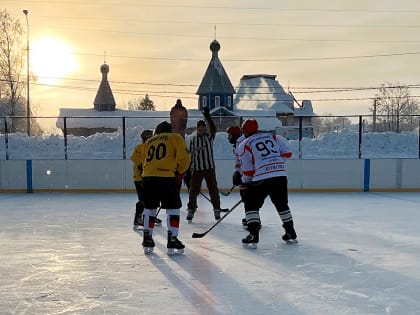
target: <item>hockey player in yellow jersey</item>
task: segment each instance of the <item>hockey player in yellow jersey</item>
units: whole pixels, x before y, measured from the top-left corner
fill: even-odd
[[[142,143],[136,145],[130,157],[133,163],[133,179],[138,199],[136,206],[134,221],[133,226],[134,229],[142,228],[144,224],[143,219],[144,204],[143,199],[144,194],[143,191],[142,173],[143,169],[142,161],[143,155],[143,150],[145,143],[149,138],[153,136],[153,130],[146,129],[141,132]],[[155,222],[157,226],[161,221],[156,218]]]
[[[180,253],[183,253],[185,246],[178,239],[180,220],[180,209],[182,204],[177,185],[188,168],[190,163],[190,154],[187,149],[183,138],[178,134],[172,133],[172,127],[168,122],[164,121],[156,126],[154,136],[146,141],[143,153],[143,179],[144,201],[144,226],[143,247],[146,254],[152,252],[155,245],[154,241],[152,237],[157,209],[160,205],[162,209],[166,209],[168,234],[167,249],[168,255]]]

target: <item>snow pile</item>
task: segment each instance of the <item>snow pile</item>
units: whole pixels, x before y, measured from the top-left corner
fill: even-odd
[[[25,134],[9,134],[6,139],[4,134],[0,136],[0,159],[64,159],[66,153],[64,136],[59,135],[41,136],[37,137],[33,136],[28,138]],[[395,133],[391,132],[379,133],[363,133],[361,150],[362,158],[418,158],[419,150],[419,138],[418,129],[414,132]],[[323,134],[316,138],[303,138],[300,144],[301,158],[308,159],[317,159],[321,158],[330,159],[354,159],[358,158],[359,147],[358,142],[358,133],[351,130],[342,131]],[[123,137],[120,131],[113,133],[100,133],[87,137],[67,136],[67,159],[124,159]],[[227,140],[226,132],[221,132],[216,135],[214,146],[214,154],[216,159],[232,159],[232,146]],[[126,158],[128,159],[136,144],[140,142],[141,127],[126,129]],[[299,142],[291,139],[289,143],[295,159],[299,158]],[[186,139],[187,143],[192,135],[188,135]]]

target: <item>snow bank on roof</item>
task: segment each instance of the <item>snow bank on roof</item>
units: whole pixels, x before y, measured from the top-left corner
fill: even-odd
[[[302,107],[298,108],[296,108],[294,112],[294,116],[313,116],[314,114],[312,104],[313,103],[309,100],[303,100],[302,105]]]
[[[234,100],[234,109],[250,109],[273,110],[277,113],[286,114],[290,114],[294,112],[293,99],[291,95],[287,94],[277,80],[275,80],[276,75],[260,74],[254,75],[244,75],[241,79]]]

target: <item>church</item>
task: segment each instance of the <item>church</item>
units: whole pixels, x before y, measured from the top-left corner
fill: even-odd
[[[215,39],[210,43],[211,59],[197,90],[198,102],[196,109],[188,109],[189,115],[187,133],[195,129],[196,120],[200,119],[203,108],[208,106],[215,123],[219,131],[225,131],[228,126],[241,124],[244,119],[251,118],[257,119],[261,130],[274,132],[282,135],[289,139],[296,139],[298,132],[300,117],[303,117],[303,131],[305,136],[312,136],[311,118],[314,114],[311,103],[308,99],[299,104],[293,96],[291,92],[287,93],[276,79],[276,75],[270,74],[253,74],[243,75],[236,91],[219,57],[220,43]],[[55,125],[65,133],[80,136],[87,136],[100,132],[116,132],[121,125],[125,128],[139,125],[137,119],[141,117],[143,129],[153,129],[157,123],[169,118],[169,111],[126,110],[117,108],[108,79],[110,68],[105,62],[100,68],[102,78],[94,102],[94,107],[90,109],[81,109],[61,108],[59,117]]]

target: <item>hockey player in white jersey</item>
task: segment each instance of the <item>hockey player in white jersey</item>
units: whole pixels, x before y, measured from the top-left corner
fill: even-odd
[[[269,196],[277,211],[282,221],[285,233],[281,238],[287,242],[297,242],[297,235],[295,231],[292,215],[288,203],[287,176],[285,165],[285,160],[293,156],[286,142],[281,137],[268,133],[258,133],[258,122],[254,119],[246,119],[241,126],[245,140],[240,143],[236,150],[237,155],[239,159],[242,176],[242,182],[247,188],[242,198],[245,204],[245,212],[249,235],[242,239],[242,243],[254,249],[259,241],[259,232],[261,225],[259,211],[263,205],[267,196]]]
[[[240,189],[241,199],[246,187],[242,183],[242,176],[240,166],[240,161],[236,151],[240,143],[246,138],[242,134],[241,127],[234,125],[227,127],[226,131],[228,138],[229,143],[231,143],[233,147],[233,153],[235,157],[235,161],[234,170],[232,177],[232,181],[233,187],[238,186]],[[246,218],[242,218],[242,223],[243,227],[247,229],[247,225]]]

